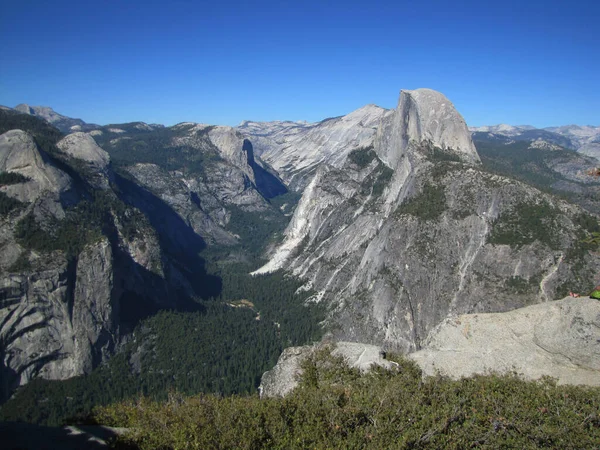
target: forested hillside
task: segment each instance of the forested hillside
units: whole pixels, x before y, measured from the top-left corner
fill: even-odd
[[[568,149],[553,149],[537,148],[533,146],[531,141],[523,141],[509,142],[478,139],[475,132],[474,141],[484,166],[489,171],[520,180],[533,186],[543,191],[551,193],[583,207],[596,214],[600,213],[600,180],[586,174],[598,164],[598,160]]]
[[[16,395],[0,408],[0,420],[22,420],[38,424],[58,425],[71,418],[88,414],[94,406],[107,404],[141,395],[163,401],[171,390],[190,395],[202,392],[222,395],[254,393],[258,386],[262,373],[274,366],[283,348],[318,341],[321,337],[321,330],[318,324],[323,315],[319,307],[303,305],[308,294],[295,295],[299,283],[286,279],[281,273],[250,279],[243,271],[230,270],[220,274],[223,280],[224,291],[219,297],[197,304],[194,311],[162,311],[140,322],[128,344],[106,364],[89,375],[62,381],[35,380],[19,390]]]

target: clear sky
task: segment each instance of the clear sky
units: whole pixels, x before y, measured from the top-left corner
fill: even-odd
[[[62,114],[100,124],[138,121],[171,125],[183,121],[235,125],[244,120],[319,120],[348,113],[370,102],[389,108],[395,107],[400,89],[427,87],[443,92],[463,115],[470,126],[503,123],[543,126],[570,124],[600,124],[600,0],[492,1],[325,1],[162,1],[144,0],[60,1],[0,1],[0,104],[12,107],[19,103],[50,106]]]

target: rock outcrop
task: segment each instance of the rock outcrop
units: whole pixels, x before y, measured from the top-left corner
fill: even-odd
[[[57,147],[70,157],[83,161],[86,167],[87,180],[95,187],[108,190],[111,176],[110,167],[110,157],[108,153],[98,146],[91,135],[81,132],[77,132],[68,135],[57,143]]]
[[[315,346],[290,347],[284,350],[280,356],[276,366],[270,371],[264,372],[259,389],[261,397],[283,397],[294,389],[298,384],[298,380],[302,372],[301,364],[304,360],[329,344],[322,344]],[[385,359],[383,351],[378,347],[373,345],[351,342],[339,342],[332,346],[331,355],[335,357],[342,357],[349,366],[365,372],[369,371],[373,365],[391,369],[395,367],[396,363]]]
[[[55,204],[55,213],[61,216],[60,196],[66,193],[71,187],[72,181],[68,175],[53,165],[39,149],[33,138],[26,132],[19,130],[12,130],[0,135],[0,172],[13,172],[23,175],[29,181],[2,187],[2,191],[20,201],[30,203],[40,198],[43,194],[49,197]]]
[[[242,174],[241,184],[235,184],[241,189],[234,189],[225,182],[240,174],[238,170],[232,170],[230,165],[223,166],[223,171],[213,171],[215,182],[212,187],[223,185],[223,189],[208,189],[208,185],[195,177],[187,177],[181,173],[172,173],[155,164],[139,163],[127,167],[127,172],[132,175],[139,184],[154,193],[157,197],[176,211],[183,221],[208,243],[231,244],[237,243],[235,237],[224,229],[229,217],[222,201],[227,200],[243,205],[256,199],[255,192],[247,195],[253,198],[246,198]],[[260,197],[259,204],[265,201]]]
[[[600,386],[600,301],[586,297],[578,298],[568,298],[559,301],[544,303],[502,313],[460,315],[447,319],[435,328],[424,343],[423,349],[408,356],[421,367],[425,375],[433,375],[438,372],[455,378],[466,377],[476,374],[516,372],[529,379],[537,379],[543,376],[557,377],[559,384],[579,384]]]
[[[534,380],[547,376],[554,378],[561,384],[600,386],[600,301],[586,297],[578,298],[569,297],[562,300],[534,305],[502,313],[460,315],[447,318],[430,333],[422,350],[406,355],[420,367],[424,376],[433,376],[437,374],[458,378],[478,375],[516,373],[525,379]],[[284,350],[274,368],[263,374],[259,390],[262,397],[285,396],[298,386],[298,380],[302,373],[302,362],[328,343],[315,346],[290,347]],[[349,366],[367,370],[374,364],[390,369],[394,369],[395,363],[386,360],[380,347],[360,343],[340,342],[333,345],[332,356],[343,356]]]
[[[583,211],[524,184],[483,170],[464,121],[444,96],[429,90],[402,91],[397,111],[381,122],[373,150],[349,154],[341,168],[323,164],[305,190],[285,234],[286,238],[256,275],[282,269],[306,281],[306,287],[316,291],[315,301],[325,302],[329,308],[328,324],[335,339],[371,343],[393,351],[410,352],[419,349],[431,330],[450,315],[485,312],[501,312],[561,297],[568,290],[584,289],[577,280],[591,280],[600,267],[600,259],[581,248],[581,239],[587,232],[579,222]]]

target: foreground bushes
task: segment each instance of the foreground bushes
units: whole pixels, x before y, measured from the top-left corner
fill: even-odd
[[[527,383],[516,376],[482,376],[456,381],[436,376],[423,381],[418,368],[404,360],[399,360],[399,369],[393,372],[379,369],[364,375],[324,352],[305,362],[300,386],[287,398],[263,399],[253,396],[222,398],[206,394],[185,399],[173,393],[165,404],[142,398],[134,402],[122,403],[95,410],[95,421],[108,425],[129,427],[133,431],[115,445],[146,449],[164,448],[183,449],[238,448],[562,448],[592,449],[600,447],[600,388],[558,386],[550,379]]]

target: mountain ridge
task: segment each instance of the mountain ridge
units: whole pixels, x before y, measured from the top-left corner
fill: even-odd
[[[347,158],[340,168],[322,164],[306,189],[285,232],[285,240],[271,255],[269,263],[253,273],[257,276],[280,268],[303,279],[307,286],[318,292],[315,301],[325,302],[329,309],[328,324],[335,339],[364,342],[383,346],[396,351],[409,352],[418,349],[433,327],[449,314],[502,311],[563,296],[564,283],[575,277],[585,277],[597,270],[600,259],[584,254],[572,260],[577,243],[576,233],[585,233],[576,222],[580,210],[524,184],[483,171],[464,120],[443,95],[424,90],[417,96],[402,90],[398,107],[389,118],[381,120],[373,150],[363,149],[361,159]],[[508,294],[516,289],[523,291],[519,299]],[[449,120],[442,125],[432,111]],[[577,264],[585,268],[581,274],[575,275]]]

